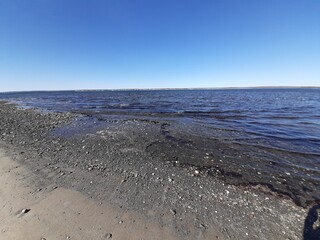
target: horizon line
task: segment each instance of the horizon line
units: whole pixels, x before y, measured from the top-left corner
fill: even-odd
[[[175,90],[225,90],[240,89],[238,90],[245,89],[285,89],[308,88],[308,89],[313,88],[320,88],[320,86],[251,86],[247,87],[204,87],[176,88],[169,88],[171,87],[165,88],[113,88],[107,89],[109,88],[93,89],[85,89],[87,88],[81,89],[74,89],[56,90],[58,89],[52,90],[45,89],[39,90],[18,90],[0,91],[0,93],[9,93],[40,92],[65,92],[69,91],[73,92],[90,91],[144,91]]]

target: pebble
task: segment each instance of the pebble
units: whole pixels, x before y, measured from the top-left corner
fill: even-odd
[[[174,215],[176,215],[176,210],[172,209],[170,209],[170,212]]]
[[[24,214],[28,213],[31,209],[24,208],[26,209],[22,209],[21,213]]]
[[[201,227],[205,229],[206,227],[204,224],[200,224],[200,228]]]
[[[111,233],[107,233],[105,236],[105,239],[111,239],[112,238],[112,234]]]

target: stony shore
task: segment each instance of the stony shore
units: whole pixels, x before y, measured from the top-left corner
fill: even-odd
[[[207,172],[194,166],[185,166],[182,161],[168,160],[164,153],[151,151],[154,142],[166,143],[166,136],[161,131],[162,123],[131,120],[124,121],[113,119],[101,126],[88,124],[87,119],[91,117],[67,113],[43,113],[32,109],[24,110],[3,101],[0,105],[0,148],[20,164],[26,167],[35,177],[31,184],[35,195],[37,189],[45,189],[51,191],[61,188],[79,192],[96,203],[109,204],[126,212],[134,212],[160,227],[164,231],[171,231],[180,239],[303,239],[304,222],[309,210],[298,206],[289,198],[275,194],[260,187],[244,187],[229,184],[221,178],[212,176]],[[117,219],[119,224],[128,223],[135,219]],[[111,239],[126,239],[114,233]],[[69,129],[78,129],[78,132],[73,132]],[[134,232],[138,236],[140,232]]]

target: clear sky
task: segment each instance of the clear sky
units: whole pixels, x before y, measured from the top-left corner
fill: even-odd
[[[144,0],[0,0],[0,91],[21,90],[140,88],[195,87],[293,86],[320,86],[320,0]]]

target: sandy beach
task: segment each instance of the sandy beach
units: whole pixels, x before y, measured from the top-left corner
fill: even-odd
[[[0,149],[0,154],[1,170],[0,174],[1,190],[0,194],[1,204],[1,230],[0,239],[14,240],[21,239],[29,240],[40,239],[180,239],[168,228],[163,227],[147,219],[134,211],[127,211],[116,206],[105,203],[99,203],[87,197],[76,191],[50,185],[43,186],[43,188],[36,189],[34,184],[37,180],[36,175],[32,172],[11,159]]]
[[[217,239],[303,239],[304,221],[308,214],[308,209],[297,206],[290,198],[273,193],[262,187],[244,187],[227,184],[218,178],[214,181],[203,172],[191,167],[184,167],[171,162],[165,162],[143,151],[149,144],[147,139],[136,143],[127,128],[114,125],[104,132],[103,138],[87,134],[71,137],[58,137],[51,134],[54,129],[70,124],[77,116],[66,113],[43,113],[33,110],[21,110],[12,105],[2,103],[0,107],[0,128],[1,132],[0,151],[0,239]],[[140,127],[149,133],[149,129],[141,123]]]

